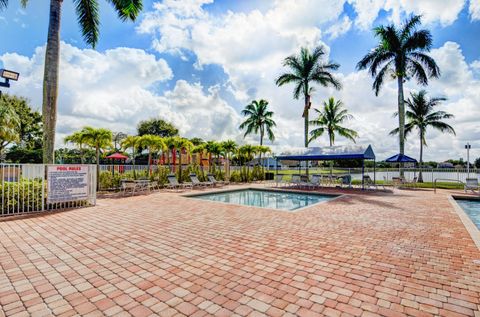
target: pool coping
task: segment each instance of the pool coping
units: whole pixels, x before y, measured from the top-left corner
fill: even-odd
[[[467,230],[478,249],[480,250],[480,231],[463,209],[456,201],[456,199],[461,200],[480,200],[480,198],[477,198],[469,196],[453,195],[449,195],[448,199]]]
[[[335,200],[339,198],[347,196],[347,194],[336,194],[330,193],[314,192],[302,190],[290,190],[286,189],[250,187],[245,188],[229,189],[224,189],[216,190],[212,192],[200,193],[189,193],[180,196],[188,198],[193,198],[206,195],[226,193],[240,191],[249,190],[281,192],[286,193],[295,193],[315,195],[324,196],[331,196],[332,198],[328,200],[321,201],[311,205],[306,206],[292,210],[279,209],[264,207],[245,205],[218,201],[208,200],[204,199],[203,201],[222,204],[226,205],[230,205],[242,207],[257,208],[264,210],[271,210],[276,212],[291,213],[296,213],[315,206],[321,204],[330,202]]]

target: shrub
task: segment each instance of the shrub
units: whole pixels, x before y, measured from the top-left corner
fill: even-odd
[[[3,201],[1,213],[6,214],[16,212],[23,212],[40,210],[42,205],[42,184],[41,180],[34,180],[22,179],[18,182],[3,182],[3,187],[0,182],[0,193],[3,197]],[[43,197],[46,197],[46,193],[44,193]]]

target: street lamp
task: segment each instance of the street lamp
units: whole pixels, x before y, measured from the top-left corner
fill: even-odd
[[[4,69],[0,69],[0,77],[4,79],[4,80],[2,83],[0,80],[0,87],[4,87],[9,88],[10,86],[10,80],[17,81],[19,77],[19,73],[17,72],[12,71]],[[0,98],[1,96],[1,90],[0,92]]]
[[[467,178],[469,178],[469,152],[471,148],[471,145],[467,142],[466,146],[465,144],[465,148],[467,151]]]

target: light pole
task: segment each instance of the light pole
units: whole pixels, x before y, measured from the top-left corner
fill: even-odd
[[[471,148],[471,145],[467,142],[466,146],[465,144],[465,148],[467,151],[467,178],[469,178],[469,152]]]
[[[0,77],[4,79],[4,81],[2,82],[0,82],[0,87],[4,87],[9,88],[10,86],[10,80],[17,81],[19,77],[19,73],[17,72],[12,71],[4,69],[0,69]],[[0,99],[1,97],[1,90],[0,92]]]

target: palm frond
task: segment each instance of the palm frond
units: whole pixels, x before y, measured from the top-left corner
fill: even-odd
[[[404,40],[408,38],[412,32],[417,26],[421,24],[421,15],[415,15],[411,17],[405,22],[405,23],[401,33],[401,40]]]
[[[433,58],[423,53],[415,52],[413,52],[408,55],[410,59],[413,59],[421,63],[426,69],[430,77],[438,78],[441,74],[440,70],[438,66]]]
[[[99,21],[99,11],[98,13],[99,6],[97,0],[74,0],[74,3],[77,15],[78,22],[80,25],[83,37],[87,44],[92,45],[90,46],[95,47],[98,40],[100,22]]]
[[[135,21],[138,16],[143,8],[143,1],[141,0],[109,0],[109,1],[114,7],[117,12],[118,16],[122,21],[128,20]]]
[[[383,83],[387,74],[391,69],[391,66],[393,62],[393,60],[391,60],[391,61],[384,65],[382,69],[378,72],[372,85],[372,89],[375,91],[375,95],[378,96],[380,90],[383,85]]]

